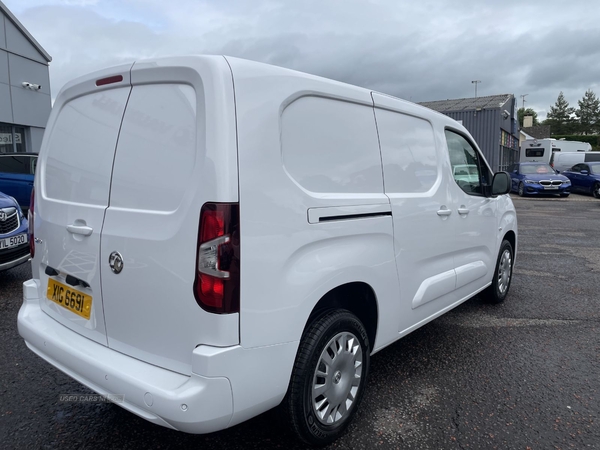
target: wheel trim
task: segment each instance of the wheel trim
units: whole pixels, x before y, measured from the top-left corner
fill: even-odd
[[[518,188],[518,192],[521,197],[524,193],[524,187],[523,183],[520,183]]]
[[[356,397],[362,381],[363,352],[359,341],[354,334],[347,332],[341,332],[334,336],[325,347],[320,356],[313,378],[313,382],[311,400],[313,411],[320,422],[329,425],[336,424],[345,418],[355,403]]]
[[[507,248],[503,252],[498,266],[497,281],[498,292],[503,295],[507,292],[511,277],[512,271],[512,257],[511,253]]]

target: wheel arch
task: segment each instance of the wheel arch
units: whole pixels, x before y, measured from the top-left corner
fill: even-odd
[[[313,308],[307,320],[303,332],[303,336],[310,324],[329,311],[339,309],[346,309],[356,316],[361,321],[367,332],[371,353],[375,347],[375,342],[379,320],[379,308],[375,292],[371,286],[364,282],[356,281],[358,282],[351,282],[335,287],[322,296]]]
[[[502,240],[506,240],[511,244],[513,251],[513,264],[514,266],[514,261],[516,261],[517,249],[517,236],[514,230],[511,229],[505,233]]]

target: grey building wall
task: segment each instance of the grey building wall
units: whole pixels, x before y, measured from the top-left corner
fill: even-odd
[[[25,127],[26,151],[39,152],[41,141],[41,136],[51,110],[51,99],[48,64],[51,58],[45,52],[14,17],[0,1],[0,122],[5,130],[9,126]],[[40,85],[41,90],[33,90],[23,87],[22,82],[27,82]]]
[[[458,121],[462,121],[463,125],[473,137],[491,167],[494,171],[498,170],[500,163],[500,158],[498,150],[500,139],[500,127],[501,117],[498,109],[487,109],[480,111],[466,111],[444,112],[444,114]]]
[[[462,123],[472,136],[494,171],[505,170],[518,158],[518,123],[516,98],[511,94],[497,94],[497,95],[469,98],[452,99],[424,102],[420,104],[448,116]]]

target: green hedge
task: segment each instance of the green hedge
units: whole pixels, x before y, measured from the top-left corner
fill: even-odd
[[[595,150],[600,150],[600,135],[552,135],[552,138],[559,139],[563,139],[569,141],[577,141],[590,143],[594,151]]]

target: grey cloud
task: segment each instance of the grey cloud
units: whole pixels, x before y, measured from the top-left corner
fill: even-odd
[[[266,62],[327,77],[417,101],[473,96],[472,80],[482,80],[477,89],[480,95],[506,93],[527,94],[527,105],[539,108],[542,114],[555,100],[561,89],[573,106],[588,88],[600,89],[600,32],[597,26],[600,13],[586,3],[573,1],[567,9],[558,0],[522,2],[516,0],[488,3],[472,0],[452,4],[439,0],[406,3],[389,0],[369,1],[364,0],[283,2],[270,0],[217,2],[184,0],[174,3],[157,0],[128,0],[119,3],[119,10],[130,20],[115,20],[100,9],[57,6],[32,7],[23,11],[23,22],[52,55],[51,76],[53,96],[68,79],[98,68],[135,59],[175,54],[196,53],[224,54]]]

